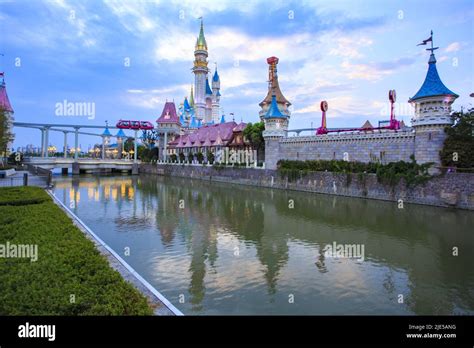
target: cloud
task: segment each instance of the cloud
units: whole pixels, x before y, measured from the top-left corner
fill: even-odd
[[[461,46],[462,45],[458,42],[454,42],[450,44],[443,50],[447,53],[452,52],[456,52],[460,50]]]
[[[146,109],[160,110],[163,106],[165,102],[173,100],[173,95],[182,95],[182,99],[174,100],[177,105],[184,100],[184,96],[187,96],[189,93],[189,85],[179,84],[181,85],[176,85],[168,86],[163,88],[151,89],[128,89],[126,92],[125,98],[128,104],[134,106]]]
[[[158,26],[159,16],[153,17],[151,14],[152,8],[156,7],[159,3],[159,0],[151,1],[138,1],[116,0],[106,0],[104,3],[118,19],[125,29],[131,33],[138,35],[141,33],[148,32],[155,30]]]
[[[367,64],[363,63],[359,64],[353,64],[346,60],[342,62],[341,66],[345,71],[345,75],[350,79],[359,79],[371,81],[377,81],[388,75],[390,75],[402,68],[413,64],[416,60],[412,57],[404,57],[392,61],[378,62],[372,62]]]
[[[357,39],[347,36],[343,36],[345,37],[340,37],[336,39],[337,47],[332,48],[329,50],[329,54],[332,55],[350,58],[360,58],[364,55],[360,52],[359,48],[367,47],[373,44],[372,40],[366,37],[361,37]]]

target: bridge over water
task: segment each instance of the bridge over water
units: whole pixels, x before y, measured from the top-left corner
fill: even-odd
[[[134,130],[134,149],[133,160],[125,159],[106,159],[106,138],[120,138],[115,135],[105,132],[101,134],[83,131],[81,129],[91,130],[96,129],[118,129],[117,127],[111,126],[77,125],[73,124],[53,124],[21,122],[14,122],[12,126],[17,127],[37,129],[41,131],[41,144],[40,157],[27,157],[24,161],[29,164],[47,169],[62,168],[65,173],[68,169],[72,169],[72,174],[78,174],[82,171],[88,172],[109,170],[130,171],[134,174],[138,173],[137,142],[138,134],[138,130]],[[79,158],[79,135],[97,136],[102,138],[102,143],[101,158],[96,159],[86,158]],[[49,156],[48,150],[49,134],[50,131],[63,132],[64,136],[64,145],[63,150],[64,154],[62,158],[54,157]],[[74,133],[74,153],[73,157],[68,157],[68,133]]]

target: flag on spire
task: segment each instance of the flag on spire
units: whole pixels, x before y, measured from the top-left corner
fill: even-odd
[[[429,38],[425,40],[421,41],[423,42],[417,45],[417,46],[424,45],[426,45],[428,42],[432,42],[433,36],[433,31],[431,31],[431,34]]]

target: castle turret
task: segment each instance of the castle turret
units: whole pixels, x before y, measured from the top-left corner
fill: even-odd
[[[157,131],[160,137],[158,141],[159,157],[162,160],[166,160],[168,155],[168,151],[167,146],[168,142],[174,140],[176,136],[180,134],[181,126],[180,119],[177,114],[176,109],[174,102],[166,102],[161,115],[156,121],[157,123]]]
[[[426,49],[431,52],[428,64],[428,70],[423,84],[419,90],[409,101],[415,108],[415,115],[412,119],[412,125],[415,130],[415,149],[414,153],[416,161],[419,163],[434,162],[436,166],[440,164],[440,160],[439,153],[442,148],[446,135],[443,128],[452,124],[452,120],[450,116],[451,110],[451,105],[458,96],[446,87],[441,80],[437,71],[434,51],[439,47],[433,47],[432,32],[431,37],[423,42],[431,42],[431,48]]]
[[[213,120],[217,120],[219,118],[220,100],[220,78],[217,71],[217,65],[212,79],[212,116]]]
[[[269,66],[268,91],[266,96],[263,101],[259,103],[260,107],[262,108],[259,115],[262,122],[271,104],[272,100],[272,95],[275,94],[277,104],[280,112],[289,117],[290,115],[288,108],[291,104],[283,95],[280,89],[279,82],[278,83],[277,65],[280,60],[276,57],[270,57],[266,59]]]
[[[201,120],[205,118],[206,114],[206,82],[209,71],[207,58],[208,56],[208,50],[207,43],[205,39],[203,25],[203,21],[201,20],[200,32],[196,42],[194,54],[195,58],[194,63],[192,70],[195,75],[195,94],[194,98],[195,106],[196,117]]]
[[[271,102],[266,113],[263,118],[265,125],[265,129],[262,134],[265,141],[265,160],[266,168],[271,169],[276,169],[280,154],[280,144],[279,142],[282,138],[287,136],[289,116],[282,113],[278,106],[275,92],[272,96]]]

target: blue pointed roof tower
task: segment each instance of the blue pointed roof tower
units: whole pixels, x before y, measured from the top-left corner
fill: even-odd
[[[221,124],[226,123],[224,114],[222,114],[220,122]]]
[[[288,117],[283,114],[282,114],[278,107],[278,105],[276,99],[276,95],[274,94],[273,93],[270,107],[264,117],[265,118],[286,118]]]
[[[212,90],[209,84],[209,80],[206,76],[206,94],[208,95],[212,95]]]
[[[220,80],[217,70],[217,66],[216,68],[213,76],[213,81],[216,82]]]
[[[106,125],[104,132],[103,131],[102,136],[107,137],[111,137],[112,135],[110,131],[109,130],[107,122]]]
[[[409,99],[409,102],[412,102],[422,98],[428,97],[439,96],[450,96],[456,98],[460,96],[453,92],[444,85],[439,76],[436,66],[436,59],[434,54],[434,50],[438,49],[438,47],[433,47],[433,33],[431,30],[431,37],[427,40],[426,40],[421,44],[426,44],[427,41],[431,41],[431,48],[426,49],[431,51],[430,57],[428,63],[428,70],[424,82],[421,87],[418,91],[413,97]]]
[[[116,135],[117,138],[122,138],[120,139],[126,138],[126,134],[124,133],[123,129],[119,129],[119,130]]]
[[[183,104],[184,108],[185,111],[189,111],[191,108],[187,98],[186,96]]]

